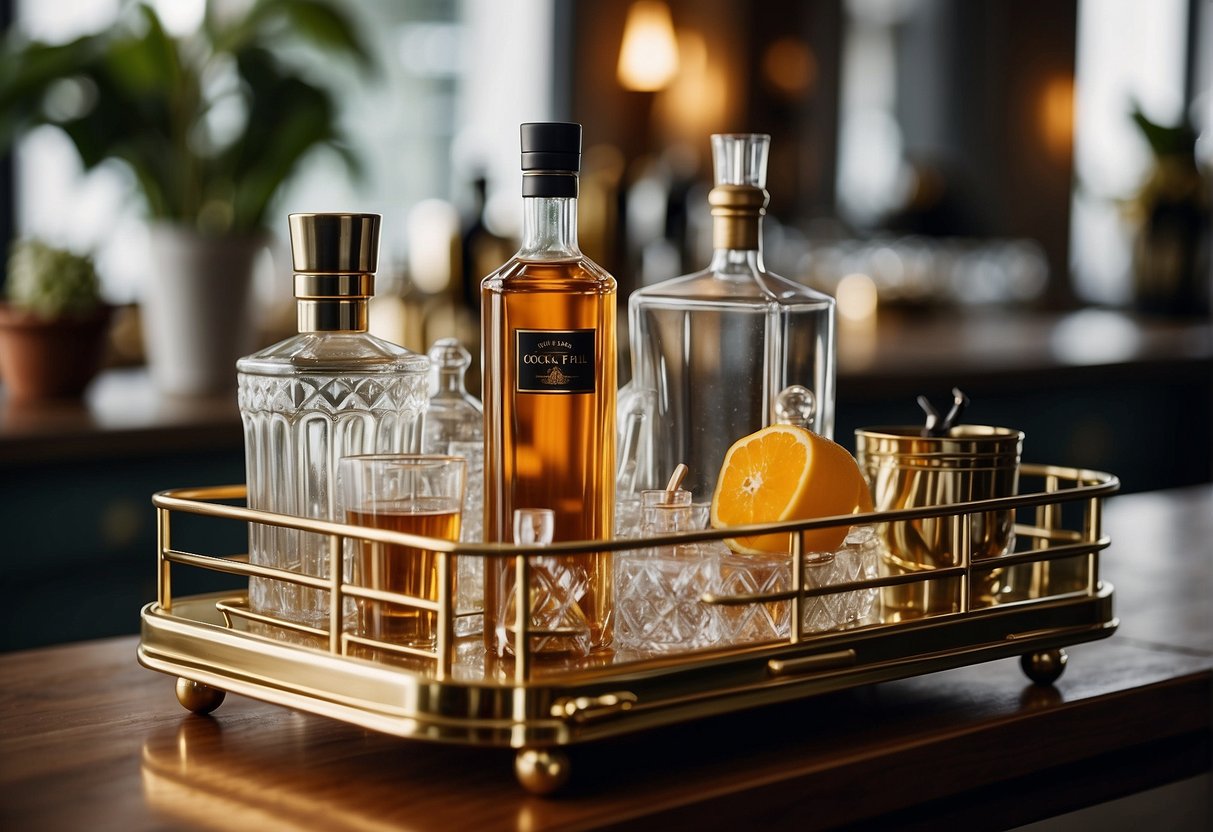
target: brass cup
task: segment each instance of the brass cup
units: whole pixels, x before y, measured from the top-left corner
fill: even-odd
[[[872,493],[875,509],[881,511],[945,505],[1015,495],[1024,433],[1015,429],[961,424],[942,436],[922,437],[920,427],[871,427],[856,430],[857,461]],[[884,523],[876,528],[884,546],[884,573],[898,575],[967,564],[957,532],[964,530],[949,516]],[[885,588],[882,593],[886,620],[895,621],[962,610],[962,578],[953,576]],[[973,560],[996,558],[1011,551],[1014,545],[1014,511],[1003,510],[974,513],[968,516],[969,554]],[[1010,582],[1012,570],[992,569],[983,571],[970,590],[970,606],[987,606],[1015,591]]]

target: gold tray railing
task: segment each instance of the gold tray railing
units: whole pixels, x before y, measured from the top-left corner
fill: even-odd
[[[951,504],[632,539],[559,543],[539,549],[502,544],[470,544],[251,509],[235,503],[245,500],[245,486],[172,489],[154,495],[158,531],[158,600],[144,608],[140,660],[146,665],[204,685],[177,689],[183,705],[202,711],[218,703],[198,690],[230,689],[406,736],[519,747],[519,778],[535,792],[552,787],[553,746],[712,713],[1012,655],[1025,655],[1024,669],[1037,681],[1051,681],[1061,670],[1060,646],[1109,636],[1117,624],[1111,614],[1111,587],[1099,580],[1098,553],[1110,544],[1101,527],[1101,499],[1119,489],[1117,477],[1097,471],[1024,463],[1020,483],[1040,481],[1042,488],[1012,496]],[[532,637],[545,634],[520,613],[512,636],[513,658],[478,676],[458,672],[458,651],[475,650],[480,640],[455,637],[455,557],[511,558],[518,573],[516,609],[526,611],[531,558],[614,552],[842,526],[892,523],[945,517],[957,546],[956,564],[822,586],[809,586],[800,535],[791,534],[790,583],[783,591],[733,595],[705,594],[700,600],[710,605],[789,604],[787,638],[644,657],[591,656],[591,660],[555,665],[531,653]],[[322,577],[248,563],[248,555],[219,556],[186,551],[173,545],[173,519],[177,513],[294,529],[328,537],[328,576]],[[894,593],[945,580],[959,582],[958,602],[950,609],[913,620],[886,617],[851,630],[807,633],[801,607],[817,596],[868,590]],[[329,593],[328,627],[314,627],[253,612],[239,592],[175,600],[172,589],[176,565],[281,581]],[[342,579],[346,541],[424,549],[436,554],[437,600],[362,587]],[[379,642],[347,631],[346,599],[396,604],[434,613],[437,639],[432,650]],[[1002,605],[974,604],[975,584],[992,569],[1065,563],[1074,579]],[[1015,523],[1017,550],[997,558],[971,558],[970,516],[992,511],[1012,511],[1033,521]],[[256,632],[260,627],[289,633],[291,644]],[[368,651],[392,661],[367,661]],[[434,704],[445,697],[464,705]],[[618,718],[632,710],[632,724]],[[395,684],[411,691],[402,698]]]

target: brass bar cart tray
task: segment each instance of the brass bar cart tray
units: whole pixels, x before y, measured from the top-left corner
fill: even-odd
[[[1099,554],[1110,542],[1101,529],[1102,498],[1118,490],[1117,477],[1097,471],[1024,464],[1019,495],[921,508],[635,539],[554,544],[541,550],[500,544],[467,544],[247,509],[244,486],[169,490],[154,495],[158,524],[158,599],[143,608],[139,661],[148,668],[178,676],[177,699],[197,713],[215,709],[228,691],[407,738],[518,749],[514,768],[522,786],[536,794],[557,790],[570,772],[563,746],[712,715],[1017,655],[1031,680],[1048,685],[1065,669],[1065,647],[1113,634],[1112,586],[1099,578]],[[536,633],[520,615],[511,656],[488,653],[480,636],[456,637],[454,557],[507,557],[517,570],[518,603],[525,604],[529,561],[537,556],[582,555],[715,541],[736,536],[885,523],[948,523],[958,544],[954,564],[910,571],[883,562],[876,577],[811,587],[799,535],[792,535],[788,586],[773,592],[702,596],[701,602],[718,608],[787,605],[787,637],[656,654],[604,650],[579,660],[554,661],[528,652]],[[248,564],[247,555],[214,556],[174,548],[173,519],[182,514],[309,531],[329,538],[330,578]],[[173,598],[172,575],[176,565],[285,581],[328,591],[331,624],[319,629],[251,612],[244,591]],[[346,540],[423,548],[437,553],[438,601],[366,589],[341,579]],[[354,635],[346,614],[351,598],[431,609],[437,620],[436,644],[429,650],[380,643]],[[853,592],[870,592],[878,600],[868,618],[823,631],[808,631],[801,610],[811,599]],[[1016,547],[999,558],[971,559],[970,519],[994,512],[1014,512]],[[1017,592],[1001,595],[989,591],[1014,574]]]

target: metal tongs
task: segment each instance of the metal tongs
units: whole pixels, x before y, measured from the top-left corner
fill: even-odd
[[[925,395],[917,396],[917,402],[926,415],[925,425],[921,432],[922,437],[939,437],[948,435],[952,427],[958,422],[970,400],[959,388],[953,387],[952,391],[953,397],[953,405],[946,415],[941,419],[939,413]]]

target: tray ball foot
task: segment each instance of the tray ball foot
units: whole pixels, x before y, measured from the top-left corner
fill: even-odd
[[[1026,676],[1035,684],[1044,686],[1051,685],[1063,674],[1067,660],[1067,654],[1063,648],[1048,650],[1025,654],[1021,658],[1021,667]]]
[[[197,682],[183,678],[178,678],[176,685],[176,696],[181,705],[188,710],[196,714],[208,714],[220,706],[224,700],[226,695],[225,691]]]
[[[570,768],[568,757],[564,752],[554,749],[540,749],[528,748],[518,752],[515,759],[515,774],[518,781],[526,791],[536,795],[548,795],[558,790],[569,780]]]

